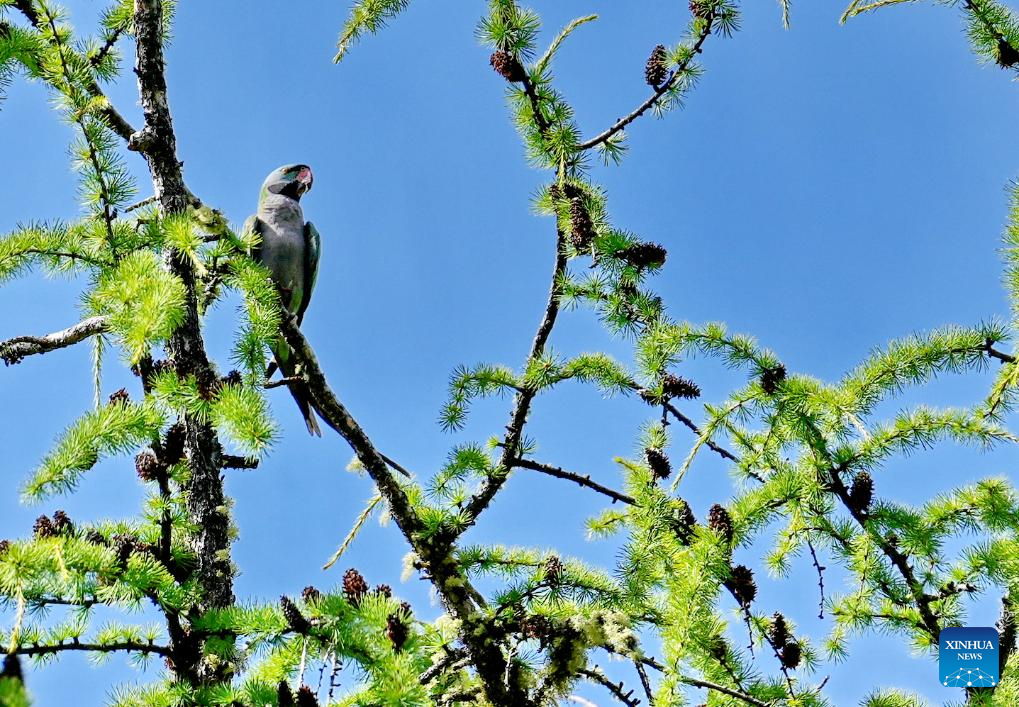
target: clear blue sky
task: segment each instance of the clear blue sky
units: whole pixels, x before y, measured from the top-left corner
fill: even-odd
[[[674,317],[700,322],[722,320],[776,350],[790,369],[833,380],[889,339],[949,323],[971,324],[1007,311],[996,252],[1007,206],[1005,187],[1019,166],[1014,126],[1019,94],[1005,72],[978,64],[968,50],[957,11],[936,4],[898,7],[838,27],[839,3],[796,3],[792,31],[782,31],[777,4],[747,3],[742,31],[729,41],[711,37],[703,57],[707,72],[683,109],[660,122],[646,117],[630,130],[631,153],[620,168],[596,168],[593,178],[607,186],[614,223],[669,247],[669,263],[656,282]],[[472,33],[484,3],[418,0],[379,37],[367,38],[340,67],[330,61],[347,2],[181,2],[168,75],[180,153],[190,187],[239,223],[253,210],[262,177],[283,162],[305,161],[315,169],[316,183],[304,207],[323,235],[322,275],[304,326],[337,390],[386,453],[423,474],[438,467],[453,442],[485,439],[504,425],[508,401],[479,404],[467,432],[447,436],[435,425],[448,374],[457,363],[522,362],[543,304],[553,247],[550,221],[531,216],[528,199],[544,176],[527,168],[503,102],[504,87]],[[389,582],[427,617],[437,612],[422,581],[398,582],[406,546],[395,529],[370,525],[341,566],[326,575],[319,570],[371,493],[370,484],[343,471],[352,453],[339,438],[310,439],[284,391],[271,394],[285,434],[260,470],[227,475],[241,536],[235,547],[240,597],[270,599],[312,583],[329,586],[354,564],[373,582]],[[142,494],[128,458],[103,463],[86,477],[79,494],[34,508],[19,505],[16,490],[59,432],[91,404],[89,350],[83,347],[38,357],[1,373],[0,537],[27,535],[36,514],[63,506],[78,521],[132,515]],[[559,85],[576,108],[586,135],[601,129],[644,97],[643,64],[652,45],[677,41],[688,17],[685,1],[558,0],[537,3],[550,32],[582,13],[598,12],[602,20],[579,30],[558,55]],[[44,88],[18,81],[0,109],[0,147],[8,178],[0,194],[0,232],[22,221],[76,217],[75,182],[66,160],[70,129],[48,108]],[[620,484],[611,458],[633,453],[634,432],[648,411],[638,400],[602,401],[593,390],[566,386],[538,402],[529,431],[540,443],[538,458]],[[522,473],[513,478],[471,538],[550,547],[611,566],[614,545],[583,541],[583,519],[602,505],[572,486]],[[960,694],[939,688],[935,663],[912,657],[899,637],[858,640],[850,663],[825,669],[835,704],[852,704],[877,684],[913,688],[937,703]],[[943,445],[881,471],[878,492],[909,502],[983,475],[1012,474],[1019,456],[1014,449],[983,455]],[[0,291],[0,337],[54,330],[76,321],[79,283],[30,276]],[[70,657],[28,677],[40,705],[98,705],[113,682],[135,679],[121,659],[91,670],[83,658]],[[819,643],[829,624],[816,620],[816,585],[808,562],[800,561],[790,583],[760,579],[760,606],[787,612]],[[626,343],[608,338],[589,312],[565,315],[551,342],[562,353],[601,349],[629,361]],[[683,486],[698,516],[731,491],[723,464],[704,454]],[[940,382],[911,401],[964,405],[979,400],[991,380],[988,374]],[[683,365],[712,402],[723,399],[738,380],[709,360]],[[230,302],[210,318],[210,343],[225,368],[233,318]],[[140,123],[132,74],[109,91],[121,111]],[[102,3],[73,0],[69,6],[80,27],[90,26]],[[104,385],[107,392],[136,382],[110,361]],[[988,625],[996,612],[992,602],[978,605],[972,625]],[[692,439],[677,430],[675,455],[683,456]],[[130,154],[131,168],[144,178],[142,161]],[[838,589],[843,578],[832,570],[828,587]]]

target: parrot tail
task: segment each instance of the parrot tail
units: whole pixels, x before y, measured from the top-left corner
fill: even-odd
[[[320,437],[322,433],[317,421],[316,415],[311,406],[309,394],[303,386],[299,384],[287,386],[299,409],[305,421],[309,434]],[[289,359],[289,349],[285,348],[275,352],[276,364],[281,372],[286,377],[290,377],[296,374],[293,363]],[[272,370],[272,364],[269,369]]]
[[[291,386],[291,392],[304,418],[309,434],[314,436],[321,437],[322,433],[317,421],[316,416],[311,407],[307,392],[301,388]]]

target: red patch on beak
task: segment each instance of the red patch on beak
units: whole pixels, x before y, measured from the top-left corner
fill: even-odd
[[[305,191],[310,191],[313,183],[313,175],[310,168],[304,167],[299,173],[297,177],[298,181],[303,185]]]

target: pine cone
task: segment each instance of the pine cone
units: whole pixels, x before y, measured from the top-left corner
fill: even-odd
[[[677,537],[681,544],[688,545],[693,531],[696,525],[696,519],[688,503],[683,498],[678,498],[673,503],[673,508],[672,513],[668,521],[670,527]]]
[[[0,541],[0,559],[6,554],[9,549],[11,545],[10,541],[5,539]]]
[[[298,691],[296,699],[296,707],[320,707],[315,693],[306,685],[302,685]]]
[[[23,672],[21,666],[20,660],[17,654],[9,654],[4,657],[2,670],[0,670],[0,678],[11,679],[19,682],[23,682]]]
[[[863,514],[867,513],[872,501],[874,487],[872,478],[869,473],[861,470],[856,476],[849,492],[849,502],[852,509],[857,512]]]
[[[108,545],[108,542],[102,534],[94,530],[90,530],[85,534],[85,539],[89,542],[97,545],[104,546]]]
[[[307,586],[302,591],[302,599],[307,603],[318,601],[322,597],[322,593],[318,589],[313,586]]]
[[[544,564],[545,575],[549,583],[554,586],[561,582],[563,574],[563,565],[559,557],[552,555],[547,558]]]
[[[760,381],[762,388],[767,395],[773,395],[777,390],[780,383],[786,379],[787,373],[785,366],[781,364],[776,366],[764,369],[761,375]]]
[[[408,616],[412,616],[412,608],[409,602],[403,601],[400,605],[401,610]]]
[[[303,615],[294,603],[285,595],[280,597],[280,603],[283,614],[290,630],[302,635],[307,635],[311,628],[311,624]]]
[[[162,448],[160,456],[163,463],[167,465],[172,465],[177,463],[183,458],[184,454],[185,437],[186,431],[182,423],[178,422],[169,428],[162,442]]]
[[[552,634],[553,628],[551,621],[546,617],[542,615],[527,615],[521,622],[521,631],[527,637],[533,639],[545,640]]]
[[[137,540],[134,536],[127,534],[118,534],[111,537],[111,542],[117,553],[119,566],[121,570],[126,569],[130,556],[134,553]]]
[[[232,370],[226,375],[220,379],[221,385],[241,385],[243,381],[242,375],[237,369]]]
[[[664,45],[659,44],[652,51],[647,61],[645,69],[645,77],[647,84],[653,87],[658,88],[665,80],[667,72],[666,62],[667,54]]]
[[[109,396],[108,403],[110,405],[121,404],[125,404],[129,402],[129,394],[125,388],[121,388]]]
[[[56,536],[56,530],[51,519],[44,514],[39,516],[35,521],[33,527],[34,535],[38,538],[44,538]]]
[[[570,202],[571,243],[578,250],[584,250],[589,247],[594,237],[592,221],[582,197],[574,195]]]
[[[196,384],[199,397],[206,401],[212,401],[218,393],[221,387],[221,380],[215,376],[211,369],[206,368],[196,373]]]
[[[525,81],[527,75],[524,68],[513,54],[504,50],[498,50],[491,55],[490,59],[490,63],[494,70],[509,82],[514,83]]]
[[[409,635],[409,628],[402,620],[399,615],[394,613],[387,616],[387,636],[393,644],[395,651],[398,652],[402,649]]]
[[[364,578],[356,568],[350,568],[345,573],[343,579],[343,592],[348,600],[352,605],[357,606],[368,591],[368,585]]]
[[[384,596],[388,598],[392,598],[392,590],[390,586],[386,584],[379,584],[374,588],[375,593]]]
[[[710,642],[708,647],[711,655],[717,660],[721,662],[724,662],[728,654],[728,647],[725,640],[722,636],[715,636]]]
[[[655,480],[661,480],[666,479],[671,475],[672,471],[671,464],[668,458],[662,451],[652,448],[646,448],[645,453],[646,459]]]
[[[277,701],[278,707],[295,707],[294,697],[289,685],[286,680],[280,680],[277,691]]]
[[[741,606],[747,607],[753,602],[756,597],[757,591],[757,586],[754,580],[753,573],[751,569],[743,565],[737,565],[731,568],[730,577],[725,583]]]
[[[1019,49],[1014,47],[1004,38],[1000,38],[996,48],[996,59],[998,64],[1003,68],[1009,68],[1015,66],[1019,61]]]
[[[157,457],[153,452],[147,450],[138,454],[135,458],[135,464],[136,472],[139,478],[147,482],[158,480],[161,470],[161,466]]]
[[[617,256],[627,261],[629,264],[638,269],[643,269],[650,266],[660,267],[665,263],[667,256],[667,251],[662,245],[654,243],[637,243],[617,252]]]
[[[731,517],[726,509],[719,504],[715,504],[709,509],[708,520],[708,527],[721,535],[727,544],[732,544],[734,533]]]
[[[773,646],[778,647],[784,646],[789,638],[788,627],[783,615],[779,612],[775,612],[772,618],[771,624],[769,628],[768,637],[769,641]]]
[[[801,661],[802,653],[799,643],[793,640],[788,640],[780,651],[779,656],[783,666],[788,669],[793,669],[797,668]]]
[[[695,383],[687,379],[674,375],[670,373],[663,376],[662,381],[663,395],[668,398],[676,398],[695,399],[701,396],[701,390]]]
[[[74,529],[73,523],[67,514],[62,510],[58,510],[54,512],[52,520],[54,531],[58,534],[69,534],[73,533]]]

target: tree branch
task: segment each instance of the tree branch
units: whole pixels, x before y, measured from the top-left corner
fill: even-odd
[[[256,469],[259,465],[259,459],[252,457],[246,457],[228,454],[223,454],[221,457],[222,468],[237,469]]]
[[[325,423],[347,441],[384,498],[395,522],[416,553],[451,616],[462,623],[460,634],[469,654],[472,664],[483,684],[486,697],[495,705],[527,705],[526,696],[519,690],[512,690],[502,681],[506,670],[506,660],[497,642],[491,639],[489,630],[475,600],[477,592],[461,574],[455,562],[451,562],[451,539],[426,535],[424,526],[411,505],[407,495],[390,469],[390,465],[374,445],[364,430],[331,389],[314,352],[292,316],[284,314],[281,320],[281,332],[304,376],[313,407]]]
[[[567,471],[561,468],[522,458],[517,458],[510,461],[511,468],[518,467],[529,469],[554,477],[571,481],[583,487],[591,489],[612,499],[629,505],[635,505],[635,500],[631,497],[595,482],[589,476]]]
[[[667,92],[674,88],[688,69],[694,58],[700,52],[703,44],[712,31],[715,15],[712,9],[696,39],[689,57],[674,69],[668,79],[659,87],[654,89],[653,94],[629,114],[619,119],[608,129],[578,146],[578,151],[584,151],[606,142],[633,122],[658,103]]]
[[[464,530],[473,523],[502,487],[512,466],[512,461],[517,458],[527,416],[537,391],[529,387],[524,387],[515,394],[513,407],[503,443],[503,450],[498,467],[501,471],[490,476],[478,491],[464,506],[465,514],[469,520],[464,526]],[[557,227],[556,257],[545,311],[534,337],[525,368],[542,355],[559,313],[559,282],[567,267],[567,259],[565,243],[565,233]]]
[[[676,675],[676,679],[681,682],[693,686],[716,691],[720,693],[740,700],[756,707],[773,707],[772,704],[757,699],[750,695],[703,679],[680,675]],[[664,665],[652,657],[645,657],[640,659],[640,663],[661,672],[667,672]]]
[[[128,122],[113,106],[99,85],[93,78],[89,77],[83,84],[83,88],[91,97],[101,99],[100,103],[102,107],[97,112],[105,118],[110,128],[123,139],[127,142],[135,130]],[[44,26],[44,20],[38,13],[30,0],[15,0],[14,5],[38,31]]]
[[[634,665],[637,672],[646,696],[647,697],[649,706],[653,707],[655,703],[653,691],[651,684],[643,663],[638,660],[634,660]]]
[[[190,414],[181,417],[184,427],[184,450],[190,473],[182,487],[188,523],[194,530],[186,535],[194,555],[194,573],[199,589],[200,599],[192,611],[199,612],[233,605],[233,569],[230,559],[231,535],[221,472],[222,446],[210,422]],[[133,21],[136,44],[136,74],[145,123],[143,130],[129,135],[128,148],[142,153],[148,165],[156,200],[164,217],[183,212],[193,203],[193,197],[185,185],[176,150],[176,141],[168,101],[162,40],[165,34],[162,0],[135,0]],[[184,319],[167,342],[166,348],[175,369],[182,375],[192,374],[200,378],[214,375],[205,348],[198,311],[196,276],[191,260],[171,248],[165,255],[167,268],[183,282],[186,294]],[[207,659],[202,650],[203,636],[192,632],[172,634],[174,670],[196,684],[209,684],[229,680],[234,669],[231,661]]]
[[[772,704],[759,700],[748,694],[702,679],[682,676],[676,678],[681,682],[696,687],[712,690],[733,698],[740,700],[756,707],[772,707]]]
[[[665,401],[663,405],[668,412],[697,435],[701,435],[701,430],[697,424],[684,414],[669,401]],[[734,462],[739,462],[739,458],[731,452],[709,439],[705,441],[704,445],[724,458]],[[758,480],[763,480],[758,477]]]
[[[96,316],[84,320],[66,329],[41,336],[18,336],[0,343],[0,357],[6,365],[14,365],[21,362],[24,358],[31,355],[40,354],[74,345],[90,337],[106,332],[108,328],[108,319],[103,316]]]
[[[170,656],[172,651],[169,647],[148,643],[129,641],[105,644],[83,643],[75,642],[49,645],[31,645],[15,649],[14,654],[25,656],[45,655],[71,651],[82,651],[102,653],[121,652],[134,652]]]
[[[580,675],[584,676],[606,688],[618,701],[627,707],[636,707],[641,703],[639,699],[633,697],[633,690],[626,691],[622,682],[614,683],[596,666],[593,670],[585,668],[578,671]]]
[[[938,641],[941,628],[939,621],[929,606],[935,597],[926,593],[922,583],[917,578],[909,562],[908,556],[899,550],[883,535],[869,526],[868,519],[851,501],[848,489],[840,477],[841,468],[833,467],[828,474],[830,487],[835,495],[862,529],[867,533],[900,574],[913,597],[922,620],[922,628],[934,642]]]

